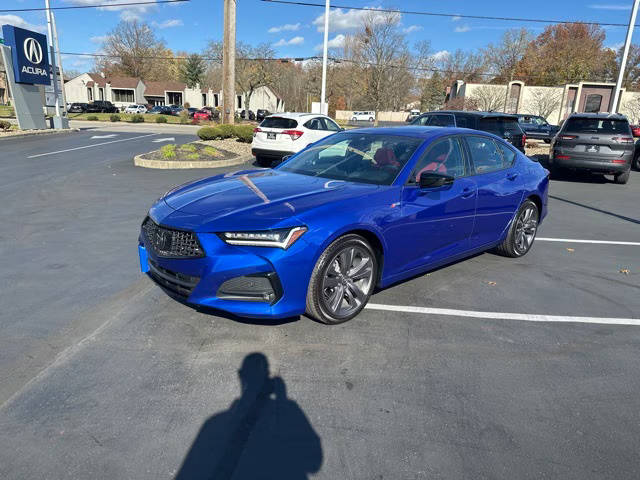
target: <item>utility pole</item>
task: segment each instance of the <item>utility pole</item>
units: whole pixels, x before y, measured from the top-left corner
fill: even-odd
[[[55,53],[53,43],[53,37],[52,16],[50,8],[50,0],[45,0],[46,15],[47,19],[48,36],[49,52],[50,60],[53,76],[53,89],[55,97],[55,109],[54,128],[62,128],[62,123],[60,111],[57,71]]]
[[[635,0],[632,9],[628,28],[622,57],[618,77],[616,84],[611,110],[612,113],[616,113],[618,109],[618,103],[624,75],[629,50],[638,9],[640,2],[640,0]]]
[[[223,113],[222,117],[223,123],[233,124],[235,121],[235,68],[236,46],[235,36],[236,30],[236,0],[224,0],[224,22],[223,45]]]
[[[328,47],[329,24],[330,4],[330,0],[326,0],[325,8],[324,31],[323,54],[322,77],[321,91],[320,108],[320,113],[327,115],[328,113],[325,108],[326,88],[327,73]]]

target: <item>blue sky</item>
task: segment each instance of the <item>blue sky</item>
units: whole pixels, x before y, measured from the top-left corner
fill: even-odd
[[[100,38],[105,35],[123,18],[137,18],[149,23],[173,51],[200,52],[209,39],[221,40],[223,0],[192,0],[184,3],[112,9],[86,9],[57,11],[56,15],[62,52],[99,52]],[[628,22],[632,0],[537,0],[533,2],[458,0],[453,7],[447,2],[431,0],[333,0],[335,4],[476,15],[549,18],[619,23]],[[316,55],[322,40],[323,8],[266,3],[256,0],[237,0],[237,39],[249,43],[270,42],[279,56],[294,57]],[[525,26],[537,34],[543,30],[545,24],[517,22],[457,19],[406,14],[401,16],[401,28],[405,31],[410,45],[422,39],[431,41],[433,52],[475,49],[499,40],[505,29]],[[330,40],[337,46],[343,36],[351,32],[362,12],[333,9],[330,18]],[[10,23],[27,28],[44,28],[44,13],[0,13],[0,24]],[[620,27],[607,27],[605,45],[615,47],[622,43],[627,29]],[[80,57],[65,56],[63,63],[67,69],[89,70],[93,61]],[[44,0],[0,1],[0,8],[27,8],[44,6]],[[53,6],[116,3],[128,0],[51,0]]]

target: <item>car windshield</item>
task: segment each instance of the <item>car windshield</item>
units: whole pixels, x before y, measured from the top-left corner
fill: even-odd
[[[330,179],[381,185],[390,185],[401,171],[423,140],[418,138],[391,135],[350,132],[343,132],[328,137],[309,148],[299,153],[290,160],[281,165],[278,169],[285,171],[304,175],[321,177]]]
[[[617,133],[626,134],[630,133],[630,128],[627,120],[621,119],[594,118],[582,117],[572,117],[567,120],[564,131],[568,132],[583,133],[598,133],[602,134],[613,133]]]
[[[297,121],[293,119],[278,117],[269,117],[265,119],[259,126],[267,128],[278,128],[287,129],[296,128],[298,125]]]
[[[488,117],[484,118],[481,118],[479,122],[479,129],[485,131],[495,134],[502,137],[506,132],[511,133],[519,134],[521,131],[516,118],[500,117]]]

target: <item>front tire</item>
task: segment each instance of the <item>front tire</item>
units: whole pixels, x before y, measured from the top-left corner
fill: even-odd
[[[317,261],[312,273],[308,288],[306,302],[306,313],[311,317],[326,324],[340,324],[353,318],[364,308],[370,297],[376,284],[378,265],[376,255],[367,241],[358,235],[350,234],[339,238],[328,246]]]
[[[537,205],[532,201],[527,198],[523,203],[515,216],[505,240],[495,249],[498,254],[508,257],[517,258],[525,255],[530,249],[535,239],[539,220],[539,211]]]

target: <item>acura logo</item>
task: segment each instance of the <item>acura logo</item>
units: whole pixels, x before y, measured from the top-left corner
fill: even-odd
[[[156,230],[156,248],[159,250],[166,251],[170,250],[171,245],[172,241],[172,236],[165,231],[161,230]]]
[[[24,42],[24,53],[26,57],[30,62],[34,64],[38,64],[42,62],[43,56],[43,52],[40,43],[33,38],[27,38]]]

